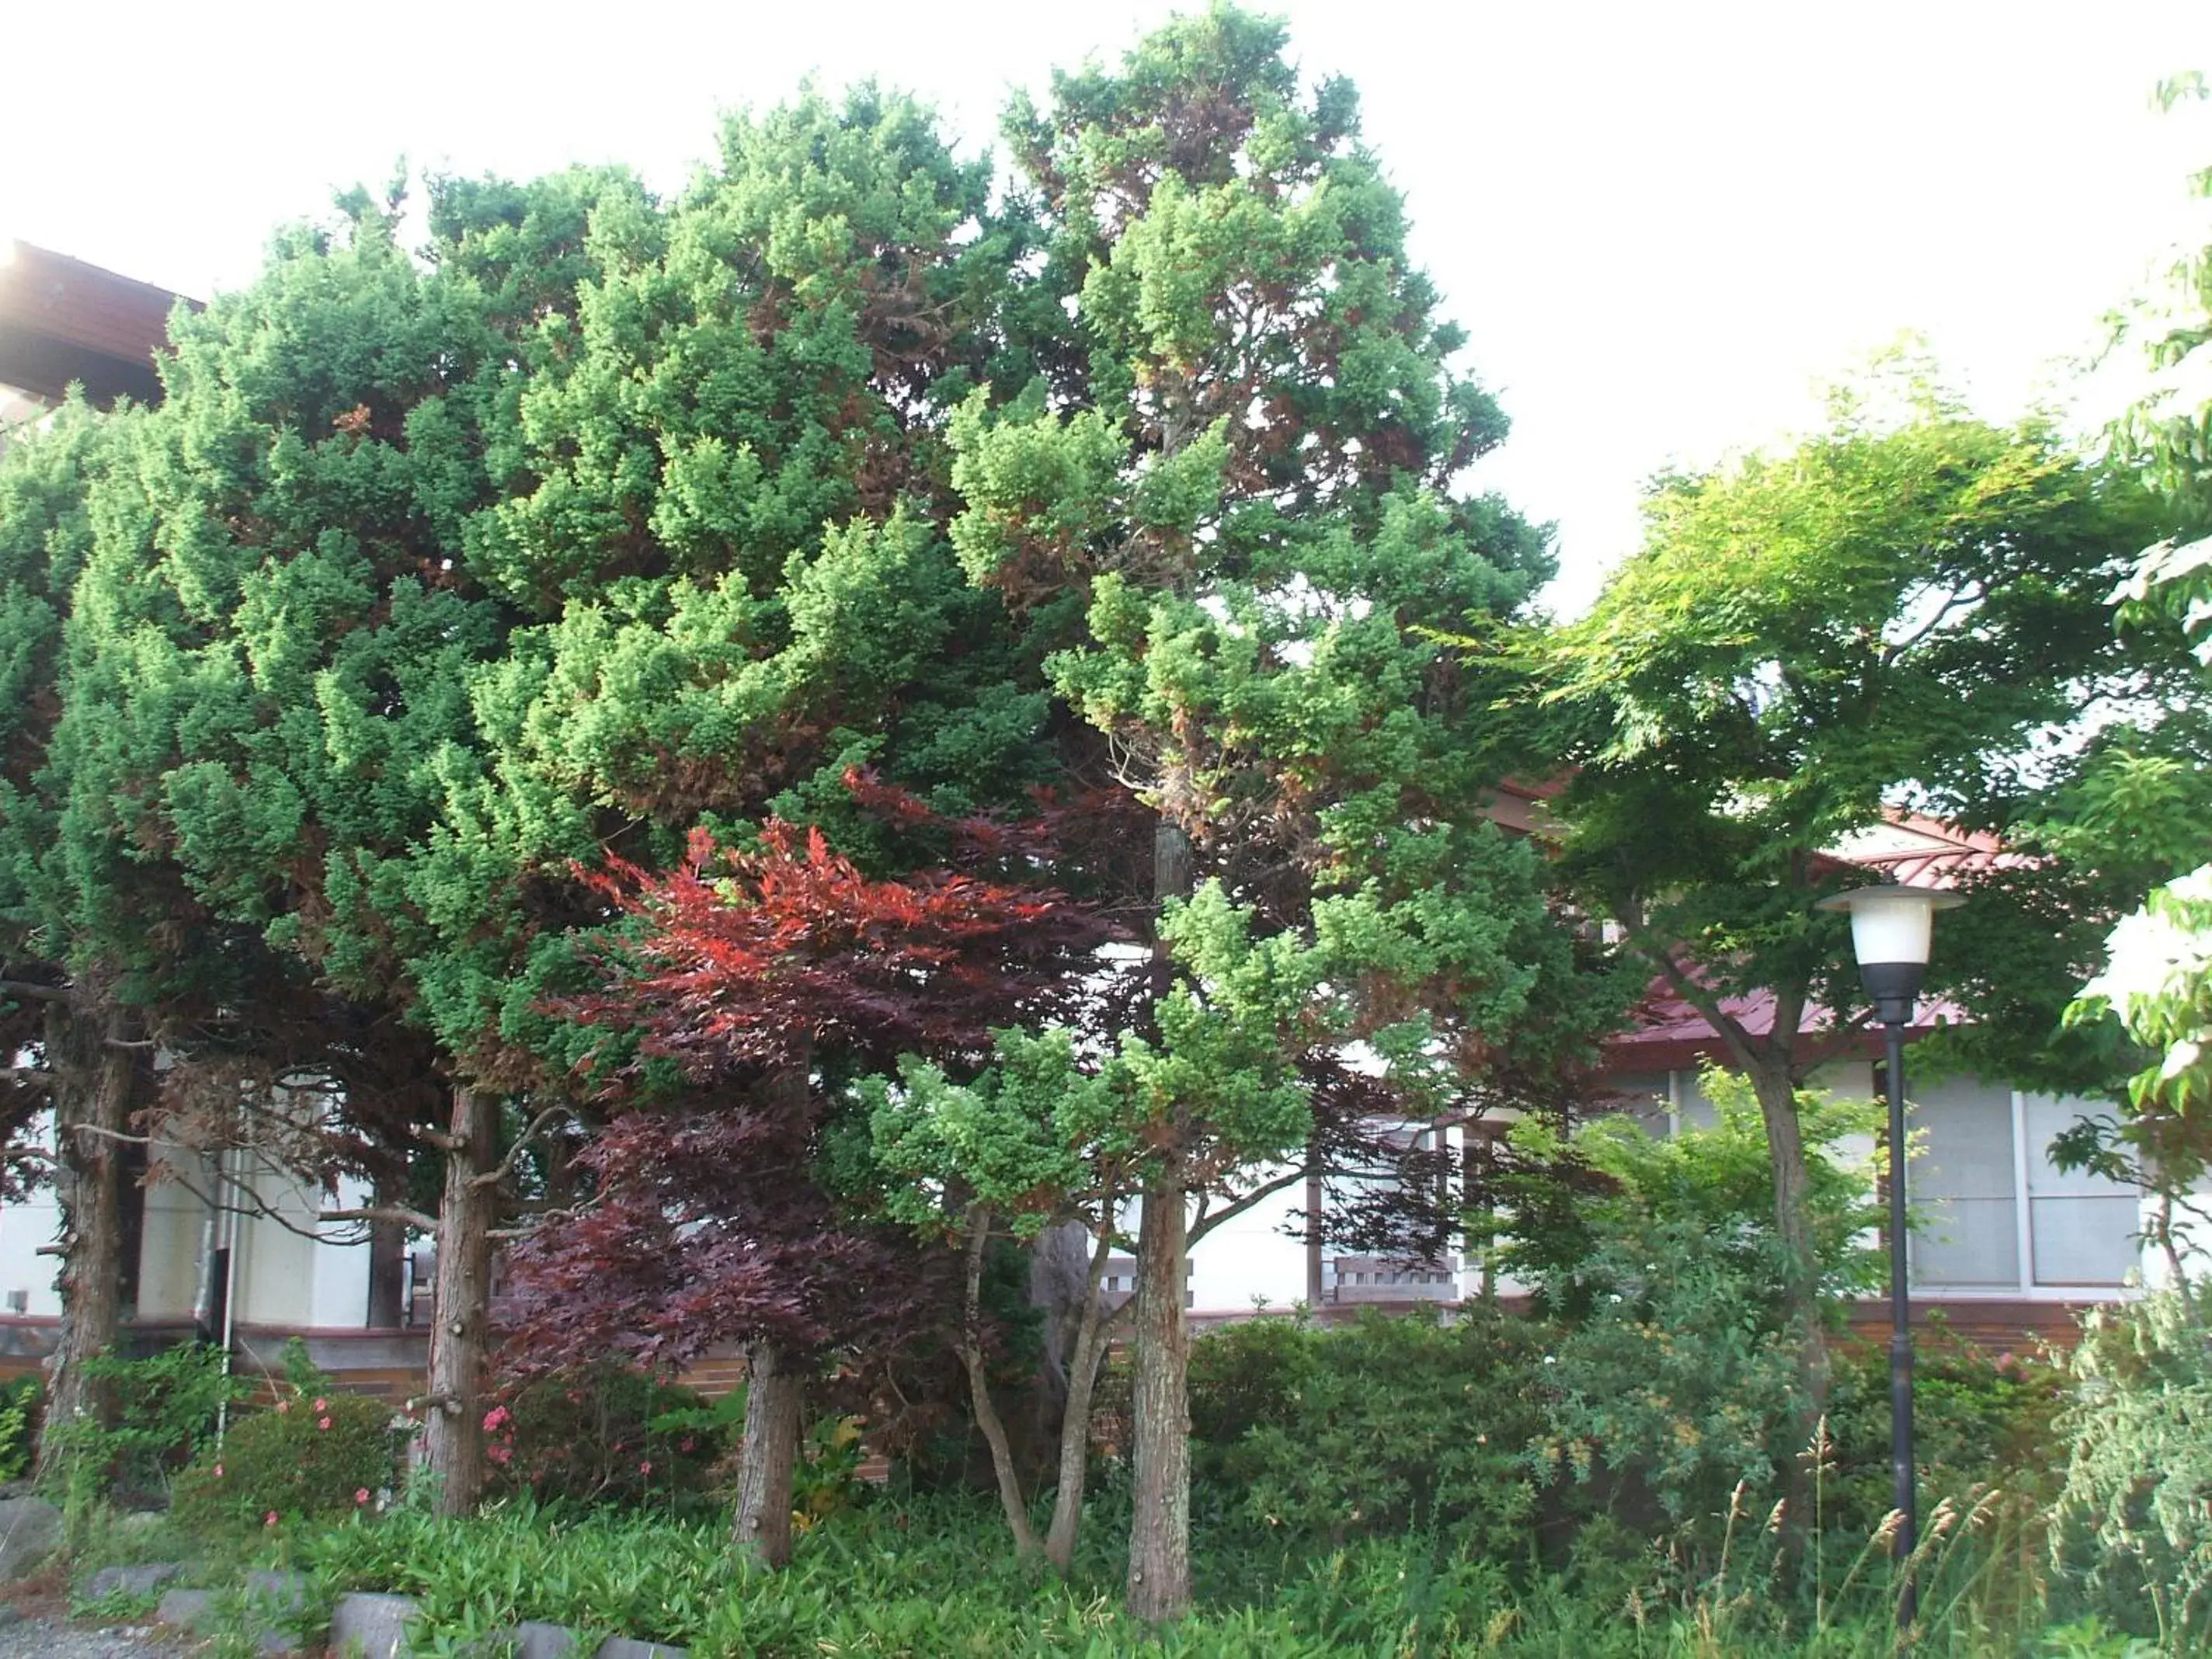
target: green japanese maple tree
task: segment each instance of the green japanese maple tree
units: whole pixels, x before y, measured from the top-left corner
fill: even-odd
[[[1868,878],[1831,854],[1900,806],[2002,833],[2040,809],[2053,755],[2101,728],[2105,742],[2182,686],[2185,668],[2171,634],[2128,646],[2113,635],[2105,599],[2160,521],[2160,506],[2128,468],[2085,459],[2037,420],[2008,429],[1974,419],[1913,374],[1838,399],[1830,426],[1785,450],[1658,483],[1648,503],[1646,545],[1618,570],[1589,615],[1532,647],[1557,678],[1551,696],[1584,721],[1563,798],[1561,873],[1591,909],[1616,921],[1626,955],[1705,1019],[1759,1097],[1772,1159],[1778,1232],[1793,1267],[1786,1300],[1803,1346],[1808,1421],[1821,1409],[1826,1374],[1795,1091],[1861,1007],[1844,933],[1814,901]],[[2035,869],[1992,871],[1939,948],[1930,989],[1996,1014],[2021,1051],[2046,1044],[2058,1012],[2051,958],[2079,959],[2118,901],[2110,884],[2047,854]]]

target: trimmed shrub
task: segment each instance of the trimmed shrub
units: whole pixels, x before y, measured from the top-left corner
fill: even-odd
[[[712,1407],[700,1394],[629,1368],[603,1364],[562,1370],[514,1384],[499,1394],[484,1418],[492,1492],[588,1504],[663,1502],[702,1497],[714,1488],[713,1470],[742,1419],[734,1409]]]
[[[1393,1315],[1371,1310],[1350,1327],[1322,1330],[1285,1321],[1253,1321],[1206,1337],[1194,1346],[1191,1391],[1195,1477],[1239,1494],[1246,1517],[1261,1527],[1329,1542],[1418,1528],[1450,1531],[1456,1547],[1479,1554],[1526,1555],[1537,1492],[1525,1464],[1525,1449],[1543,1425],[1534,1381],[1542,1328],[1530,1322],[1471,1309],[1448,1325],[1429,1309]]]
[[[294,1517],[325,1519],[367,1509],[395,1485],[397,1451],[389,1405],[362,1395],[309,1393],[287,1387],[275,1406],[244,1417],[231,1426],[220,1449],[205,1452],[176,1482],[173,1507],[180,1522],[224,1528],[264,1525]]]

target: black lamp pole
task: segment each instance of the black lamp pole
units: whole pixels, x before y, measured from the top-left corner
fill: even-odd
[[[1893,1328],[1890,1345],[1892,1505],[1901,1517],[1892,1550],[1905,1575],[1899,1585],[1896,1616],[1899,1629],[1908,1629],[1917,1620],[1917,1586],[1911,1567],[1917,1540],[1914,1443],[1913,1354],[1909,1280],[1905,1068],[1905,1034],[1912,1015],[1921,971],[1919,964],[1863,964],[1862,980],[1873,1000],[1885,1035],[1887,1111],[1890,1296]],[[1911,984],[1905,987],[1899,969],[1910,966]],[[1877,981],[1898,988],[1885,995]]]
[[[1904,1039],[1924,980],[1935,911],[1963,902],[1957,894],[1883,884],[1821,900],[1820,908],[1850,914],[1862,982],[1885,1034],[1888,1139],[1888,1223],[1890,1260],[1893,1506],[1899,1519],[1892,1552],[1900,1571],[1896,1620],[1900,1632],[1909,1631],[1917,1620],[1917,1596],[1912,1566],[1917,1542],[1913,1420],[1913,1351],[1911,1328]]]

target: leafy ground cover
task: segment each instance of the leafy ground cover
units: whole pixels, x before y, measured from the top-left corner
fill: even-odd
[[[1358,1540],[1334,1549],[1277,1548],[1221,1535],[1200,1544],[1200,1610],[1164,1632],[1133,1624],[1118,1605],[1121,1562],[1110,1548],[1086,1553],[1066,1580],[1017,1565],[1000,1546],[998,1516],[978,1498],[888,1500],[840,1514],[804,1535],[790,1567],[773,1575],[747,1568],[719,1525],[620,1512],[566,1514],[513,1504],[465,1522],[412,1512],[298,1532],[269,1544],[266,1557],[309,1573],[324,1603],[350,1589],[397,1590],[422,1601],[431,1651],[446,1652],[526,1618],[680,1643],[699,1656],[972,1655],[1414,1656],[1580,1654],[1591,1659],[1680,1654],[1851,1656],[1890,1653],[1894,1641],[1888,1566],[1873,1543],[1838,1558],[1825,1590],[1803,1596],[1780,1590],[1775,1542],[1746,1516],[1729,1560],[1703,1583],[1674,1583],[1659,1559],[1531,1575],[1468,1553],[1446,1532]],[[1970,1528],[1961,1516],[1932,1544],[1923,1566],[1923,1654],[2151,1653],[2092,1622],[2053,1626],[2021,1566],[2018,1537],[2004,1528]]]

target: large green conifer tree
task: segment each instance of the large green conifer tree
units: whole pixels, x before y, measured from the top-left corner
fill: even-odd
[[[1176,1616],[1190,1599],[1184,1278],[1191,1200],[1249,1185],[1257,1166],[1299,1157],[1313,1126],[1312,1070],[1363,1042],[1408,1100],[1440,1101],[1512,1044],[1570,1043],[1580,1014],[1566,936],[1546,915],[1536,857],[1486,821],[1488,793],[1528,756],[1528,729],[1493,707],[1507,687],[1439,646],[1516,611],[1550,568],[1542,534],[1493,499],[1462,493],[1462,472],[1504,433],[1495,403],[1449,366],[1462,341],[1406,257],[1404,204],[1358,142],[1356,98],[1341,81],[1302,89],[1274,22],[1220,6],[1148,38],[1115,70],[1058,76],[1043,107],[1018,102],[1006,129],[1047,260],[1012,299],[1009,332],[1033,341],[1040,376],[971,400],[955,425],[957,546],[970,580],[1002,595],[1070,718],[1061,731],[1073,773],[1117,776],[1139,792],[1154,823],[1138,902],[1157,920],[1150,1012],[1103,1069],[1147,1155],[1139,1228],[1130,1607],[1152,1620]]]

